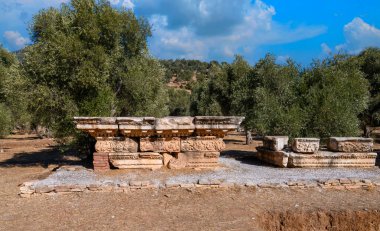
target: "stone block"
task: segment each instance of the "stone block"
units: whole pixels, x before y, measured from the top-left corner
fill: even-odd
[[[275,151],[279,151],[283,150],[286,145],[288,144],[288,140],[289,140],[288,136],[265,136],[263,140],[263,146],[268,149]]]
[[[319,151],[318,153],[312,154],[307,154],[291,153],[289,154],[288,167],[374,167],[376,159],[377,153],[347,153],[339,152]]]
[[[180,138],[178,137],[170,137],[168,138],[140,138],[140,151],[145,152],[149,151],[154,152],[167,153],[176,152],[180,152]]]
[[[292,149],[294,152],[301,153],[316,153],[319,149],[319,145],[320,139],[316,138],[295,138],[292,143]]]
[[[288,163],[288,159],[289,155],[287,152],[283,151],[275,151],[262,147],[258,147],[256,148],[259,154],[258,156],[257,154],[257,158],[267,163],[280,167],[287,167]]]
[[[214,136],[206,136],[202,137],[198,136],[199,137],[189,137],[181,139],[181,152],[198,151],[204,151],[219,152],[225,149],[225,144],[222,138],[217,138]]]
[[[169,162],[168,164],[168,168],[171,169],[182,169],[186,167],[187,163],[187,161],[183,159],[172,158]]]
[[[128,152],[133,153],[138,151],[138,142],[135,140],[130,138],[116,137],[112,138],[98,139],[96,143],[95,148],[96,152],[108,153],[113,152]]]
[[[158,153],[150,152],[146,152],[142,153],[110,153],[109,158],[112,165],[117,168],[134,169],[144,168],[151,169],[157,169],[162,167],[163,165],[162,155]]]
[[[164,153],[163,156],[163,162],[164,166],[168,166],[169,163],[172,158],[175,158],[173,156],[167,153]]]
[[[329,140],[328,145],[328,149],[332,151],[339,152],[371,152],[372,150],[373,144],[373,140],[372,138],[352,137],[331,137]]]
[[[194,117],[184,116],[178,117],[172,116],[168,116],[170,117],[158,118],[155,121],[155,129],[158,130],[194,130],[195,126],[193,122],[194,121]]]

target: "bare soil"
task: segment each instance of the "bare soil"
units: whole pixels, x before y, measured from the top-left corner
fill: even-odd
[[[12,136],[0,141],[0,230],[107,230],[111,229],[132,230],[380,230],[380,192],[379,188],[367,190],[353,190],[347,191],[312,189],[274,189],[256,190],[247,188],[195,190],[178,189],[154,190],[140,190],[130,193],[83,193],[49,196],[39,196],[26,199],[18,196],[19,184],[30,180],[46,178],[58,165],[79,165],[90,166],[89,162],[83,161],[73,153],[61,153],[52,139],[39,139],[34,136]],[[255,151],[256,141],[250,145],[243,145],[244,137],[232,136],[226,138],[228,155],[239,157],[240,153],[246,156]],[[105,174],[115,174],[115,172]]]

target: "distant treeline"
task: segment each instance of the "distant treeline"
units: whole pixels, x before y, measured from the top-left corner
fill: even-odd
[[[268,54],[252,66],[242,57],[237,55],[232,63],[204,62],[196,60],[157,60],[150,55],[147,45],[147,37],[151,36],[150,26],[145,19],[136,17],[132,11],[112,8],[108,1],[82,0],[73,0],[57,9],[51,8],[40,11],[33,19],[30,29],[32,44],[16,54],[0,49],[0,135],[5,135],[14,129],[31,129],[43,127],[56,137],[84,137],[74,129],[73,116],[154,116],[158,117],[170,115],[238,115],[245,116],[244,126],[262,135],[279,135],[324,137],[331,136],[356,136],[362,133],[366,125],[380,126],[380,48],[369,48],[357,55],[338,55],[314,62],[305,69],[290,59],[284,64],[276,64],[274,56]],[[178,82],[186,82],[186,90],[171,88],[166,85],[174,76]]]

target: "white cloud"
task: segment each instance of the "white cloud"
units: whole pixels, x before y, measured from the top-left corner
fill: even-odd
[[[161,58],[183,58],[207,60],[214,59],[231,59],[235,54],[250,55],[259,47],[263,45],[283,44],[297,41],[317,36],[325,32],[326,28],[322,26],[303,26],[293,27],[281,24],[272,19],[276,12],[274,7],[266,4],[260,0],[256,0],[254,4],[249,4],[249,0],[240,0],[239,3],[245,7],[238,12],[242,14],[241,19],[232,24],[228,24],[224,30],[223,30],[226,19],[220,18],[216,22],[214,16],[216,10],[226,8],[219,5],[225,2],[216,0],[200,1],[196,1],[186,0],[186,4],[194,3],[194,7],[188,7],[191,9],[196,9],[197,14],[195,19],[185,15],[184,17],[189,17],[189,23],[181,22],[180,27],[173,27],[170,20],[174,17],[169,11],[168,14],[153,14],[149,19],[150,23],[153,24],[153,38],[150,39],[150,47],[153,54]],[[213,30],[218,26],[221,30]],[[203,30],[208,30],[208,32],[203,32]]]
[[[321,46],[322,50],[324,54],[329,55],[332,53],[332,49],[325,43],[322,43]]]
[[[135,4],[131,1],[133,0],[124,0],[122,4],[122,6],[128,9],[132,9],[132,11],[135,6]]]
[[[345,51],[353,54],[358,53],[364,49],[371,46],[375,46],[380,47],[380,30],[375,27],[370,25],[361,19],[362,18],[357,17],[350,22],[344,26],[345,43],[336,46],[335,49],[338,51]]]
[[[286,63],[289,58],[290,60],[290,56],[288,55],[279,55],[281,56],[277,56],[276,61],[280,64],[285,64]]]
[[[20,49],[26,46],[30,42],[29,38],[26,38],[22,36],[21,35],[19,32],[13,31],[5,31],[3,36],[4,36],[7,41],[11,47],[16,49]]]

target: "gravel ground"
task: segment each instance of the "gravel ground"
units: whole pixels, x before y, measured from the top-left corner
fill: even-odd
[[[340,178],[349,178],[368,179],[374,181],[380,181],[380,167],[362,169],[358,168],[278,168],[266,165],[258,161],[253,160],[248,163],[239,161],[233,158],[221,157],[220,163],[225,166],[213,171],[174,171],[165,169],[153,171],[147,171],[137,173],[132,171],[125,171],[115,175],[108,176],[104,174],[99,174],[87,169],[81,168],[74,171],[63,168],[57,170],[45,179],[33,183],[36,187],[48,185],[64,185],[75,184],[80,185],[103,184],[115,185],[128,182],[132,180],[149,180],[153,185],[160,186],[167,184],[196,183],[200,180],[219,180],[223,182],[234,183],[241,185],[248,184],[275,183],[282,183],[294,181],[304,181],[311,182],[319,180],[335,179]]]

